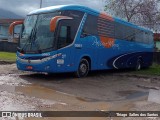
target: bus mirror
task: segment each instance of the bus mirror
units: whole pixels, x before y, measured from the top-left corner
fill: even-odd
[[[9,34],[12,35],[13,35],[14,27],[17,25],[23,24],[23,21],[16,21],[12,23],[9,28]]]
[[[66,16],[55,16],[57,17],[53,17],[50,22],[50,31],[53,32],[55,31],[57,24],[60,20],[68,20],[73,19],[73,18]]]

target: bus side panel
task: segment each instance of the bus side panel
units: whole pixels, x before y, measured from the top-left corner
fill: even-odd
[[[96,36],[89,36],[85,37],[80,37],[79,41],[78,39],[75,45],[75,50],[77,58],[76,56],[75,58],[76,64],[80,65],[79,64],[80,60],[85,57],[88,58],[89,58],[89,59],[91,70],[97,70],[98,68],[97,61],[98,63],[98,46],[93,45],[95,44],[94,41],[95,43],[98,39],[98,37]],[[80,44],[81,48],[76,47],[79,46]]]
[[[142,67],[147,67],[151,65],[153,60],[153,46],[151,45],[145,45],[141,43],[132,42],[121,40],[117,40],[117,44],[121,46],[123,45],[123,47],[120,47],[120,52],[118,53],[117,51],[117,55],[114,55],[116,56],[110,58],[107,63],[107,65],[111,67],[112,68],[120,69],[121,68],[134,68],[136,65],[138,60],[141,60],[142,62]]]
[[[127,41],[125,40],[115,40],[114,44],[110,48],[106,48],[100,41],[100,39],[99,37],[99,42],[96,42],[96,44],[93,44],[96,49],[97,53],[97,56],[96,56],[98,59],[97,64],[97,68],[98,70],[107,69],[114,69],[129,68],[133,68],[136,66],[137,62],[138,59],[142,60],[142,67],[147,67],[151,65],[152,64],[153,54],[153,45],[147,45],[140,43]]]

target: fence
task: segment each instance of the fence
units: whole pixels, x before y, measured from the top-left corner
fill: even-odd
[[[5,41],[0,41],[0,51],[11,52],[16,52],[17,50],[17,46],[18,44],[17,43],[13,43]]]

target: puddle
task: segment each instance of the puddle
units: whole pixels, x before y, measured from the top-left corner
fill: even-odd
[[[20,86],[4,85],[0,85],[0,96],[3,96],[1,97],[0,98],[0,109],[4,111],[13,110],[11,111],[23,110],[21,111],[28,110],[39,110],[43,109],[48,110],[53,110],[55,105],[58,106],[63,106],[67,105],[66,103],[55,100],[50,97],[52,96],[53,98],[55,90],[54,91],[37,86]]]
[[[88,98],[77,97],[75,98],[83,102],[92,102],[94,101]]]
[[[152,90],[152,88],[149,92],[148,101],[153,102],[160,104],[160,90]]]
[[[126,91],[119,91],[117,92],[119,95],[124,97],[129,100],[134,99],[136,99],[140,97],[147,96],[148,94],[148,92],[139,91],[133,90],[130,90]]]
[[[129,99],[134,99],[139,98],[144,96],[148,96],[149,93],[148,92],[144,92],[138,91],[140,92],[136,92],[132,94],[127,96],[126,99],[131,100]]]
[[[118,94],[122,96],[126,96],[139,92],[135,90],[128,90],[126,91],[117,91]]]
[[[78,97],[76,97],[77,99],[83,102],[88,102],[88,100],[84,98]]]

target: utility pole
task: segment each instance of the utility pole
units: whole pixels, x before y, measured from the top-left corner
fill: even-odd
[[[40,8],[42,8],[42,0],[40,0]]]

